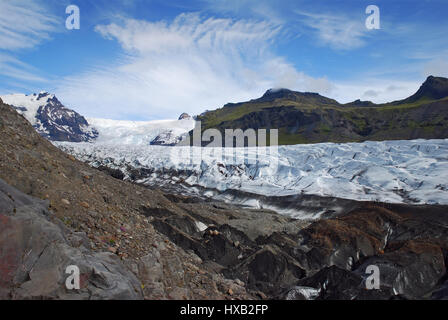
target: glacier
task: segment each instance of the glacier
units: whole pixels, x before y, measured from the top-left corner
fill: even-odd
[[[230,190],[236,190],[253,194],[267,196],[314,195],[362,201],[376,201],[390,203],[431,204],[448,204],[448,139],[436,140],[420,140],[369,142],[357,143],[327,143],[285,146],[278,146],[278,153],[268,151],[265,156],[257,157],[258,148],[248,148],[244,150],[232,148],[235,152],[246,153],[245,160],[238,161],[225,155],[229,150],[214,148],[151,146],[143,144],[101,142],[87,143],[53,142],[62,150],[95,167],[103,166],[121,170],[127,179],[149,186],[180,185],[209,197],[214,197],[218,194]],[[201,155],[199,161],[191,161],[191,152]],[[244,203],[255,207],[258,205],[257,199]]]
[[[122,145],[149,145],[157,136],[170,134],[170,137],[172,137],[173,141],[166,141],[166,143],[177,143],[177,138],[185,134],[194,129],[195,122],[193,119],[171,120],[136,121],[119,120],[115,120],[95,118],[87,118],[87,120],[99,133],[97,140],[97,144]]]

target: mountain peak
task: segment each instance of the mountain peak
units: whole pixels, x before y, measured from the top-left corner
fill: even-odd
[[[261,98],[253,100],[251,101],[260,102],[270,102],[276,99],[285,99],[302,103],[325,104],[331,104],[333,105],[338,104],[335,100],[322,96],[318,93],[310,92],[304,92],[294,91],[289,89],[283,88],[275,88],[273,89],[268,89],[265,93]]]
[[[234,103],[228,103],[223,107],[230,108],[234,108],[243,105],[247,103],[251,104],[262,103],[269,103],[274,101],[278,99],[281,99],[298,103],[317,105],[339,105],[338,101],[323,96],[318,93],[310,92],[303,92],[295,91],[285,88],[271,88],[266,91],[260,98],[250,100],[250,101]]]
[[[292,90],[285,88],[271,88],[266,91],[263,96],[268,96],[276,94],[285,94],[293,92]]]
[[[425,81],[422,86],[422,87],[431,88],[436,88],[444,87],[444,88],[448,87],[448,79],[443,77],[441,77],[429,76]]]
[[[294,99],[294,91],[284,88],[271,88],[266,91],[261,98],[257,99],[254,100],[259,101],[272,101],[276,99],[287,98]]]
[[[317,93],[311,92],[305,92],[295,91],[285,88],[271,88],[266,91],[262,97],[269,97],[273,96],[278,97],[287,97],[290,95],[310,96],[321,96]]]
[[[373,102],[369,101],[363,101],[359,99],[358,99],[354,101],[349,103],[344,104],[345,106],[358,107],[365,107],[374,106],[375,104]]]
[[[2,96],[2,100],[7,104],[11,106],[19,113],[24,116],[39,133],[46,138],[53,141],[68,141],[77,142],[94,140],[98,134],[95,128],[90,127],[86,119],[73,110],[67,108],[57,99],[55,95],[45,91],[42,91],[38,94],[35,93],[31,95],[21,94],[15,94]]]
[[[193,118],[187,113],[183,113],[179,116],[178,120],[189,120]]]
[[[50,93],[45,91],[41,91],[38,95],[34,94],[33,95],[33,96],[37,96],[36,100],[39,100],[46,97],[50,96]]]
[[[436,77],[431,75],[424,82],[416,93],[404,101],[408,102],[414,102],[422,98],[426,98],[434,100],[440,99],[448,97],[448,79],[443,77]]]

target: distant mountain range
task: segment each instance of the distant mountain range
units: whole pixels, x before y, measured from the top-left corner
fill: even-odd
[[[378,141],[385,140],[431,139],[448,138],[448,79],[430,76],[415,94],[406,99],[384,104],[374,104],[373,102],[357,100],[346,104],[341,104],[334,100],[315,93],[305,93],[293,91],[286,89],[269,89],[261,98],[239,103],[230,103],[218,110],[206,112],[196,118],[202,122],[202,131],[211,128],[216,128],[224,134],[224,129],[279,129],[279,144],[284,145],[310,143],[333,142],[358,142],[372,140]]]
[[[202,123],[202,130],[213,128],[220,130],[224,136],[225,129],[279,129],[279,145],[330,142],[351,142],[392,140],[429,139],[448,138],[448,78],[429,76],[415,94],[405,99],[384,104],[374,104],[373,102],[357,100],[351,103],[341,104],[334,100],[315,93],[293,91],[288,89],[269,89],[262,97],[245,102],[225,104],[223,108],[212,111],[206,111],[195,118]],[[186,133],[194,127],[194,119],[184,112],[177,120],[139,122],[96,119],[87,119],[76,112],[64,106],[54,95],[47,92],[32,95],[17,94],[0,96],[5,103],[12,106],[29,121],[42,136],[52,141],[84,142],[105,141],[128,144],[176,145]]]
[[[51,141],[74,142],[93,142],[97,141],[115,144],[174,145],[180,141],[183,135],[187,134],[194,126],[194,121],[187,113],[183,113],[178,120],[144,121],[125,121],[91,118],[87,119],[71,109],[64,106],[55,95],[47,92],[42,92],[38,94],[27,95],[23,94],[15,94],[0,96],[1,100],[12,107],[27,119],[40,135]]]

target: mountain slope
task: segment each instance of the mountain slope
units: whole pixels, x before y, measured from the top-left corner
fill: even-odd
[[[440,77],[429,76],[416,93],[410,97],[401,101],[394,102],[396,104],[413,103],[420,100],[424,99],[429,100],[436,100],[448,97],[448,79]]]
[[[386,104],[376,105],[370,102],[358,101],[343,105],[334,100],[326,98],[314,93],[301,93],[285,89],[279,90],[268,90],[261,98],[241,103],[225,105],[222,109],[206,112],[197,118],[202,121],[202,131],[211,128],[216,128],[224,134],[224,129],[279,129],[279,144],[291,144],[333,142],[358,142],[372,140],[403,140],[423,138],[428,139],[448,138],[448,79],[443,78],[429,77],[416,94],[406,99]]]
[[[195,254],[186,251],[172,242],[162,233],[156,230],[151,221],[163,213],[174,215],[171,221],[179,227],[185,225],[194,230],[197,220],[191,217],[181,208],[169,200],[160,191],[154,191],[129,183],[118,180],[77,160],[61,151],[39,135],[26,119],[0,100],[0,178],[12,187],[28,195],[46,201],[46,210],[51,211],[50,222],[76,233],[85,244],[94,252],[115,254],[115,260],[121,260],[140,280],[144,296],[148,299],[224,299],[230,286],[235,296],[244,299],[251,298],[242,287],[230,280],[226,279],[205,265]],[[10,265],[0,258],[0,294],[14,289],[14,284],[7,288],[2,287],[3,280],[8,279],[16,264]],[[42,288],[37,281],[33,287],[28,287],[28,298],[39,298]],[[58,269],[54,279],[52,274],[41,281],[48,281],[64,277],[66,269]],[[5,242],[0,241],[0,256],[8,253],[9,247],[3,246]],[[15,252],[14,256],[25,256],[30,249],[25,246],[23,251]],[[8,229],[12,236],[21,237],[19,233],[14,235],[13,230],[21,230],[20,225],[14,229]],[[35,235],[34,240],[39,239],[43,242],[51,238]],[[105,284],[101,282],[100,287],[113,287],[115,283]],[[21,239],[28,239],[30,234],[25,234]],[[23,285],[27,286],[26,274]],[[5,221],[0,217],[0,226]],[[4,201],[1,193],[0,201]],[[53,250],[53,254],[60,252]]]

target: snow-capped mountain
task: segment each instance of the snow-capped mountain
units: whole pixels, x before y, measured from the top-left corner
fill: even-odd
[[[42,93],[29,95],[21,94],[14,94],[1,96],[3,102],[12,106],[29,121],[39,134],[48,139],[54,141],[85,142],[93,141],[98,135],[96,129],[90,125],[85,118],[76,112],[67,108],[59,101],[55,95],[47,92],[40,92]]]
[[[95,143],[100,144],[125,145],[141,146],[148,145],[174,145],[180,141],[182,137],[194,128],[196,122],[192,119],[172,120],[138,121],[110,120],[108,119],[88,118],[89,123],[97,129],[99,134]]]
[[[110,144],[157,145],[174,145],[181,141],[182,137],[194,128],[195,121],[188,114],[184,113],[176,120],[140,121],[127,121],[91,118],[86,118],[74,111],[65,107],[54,94],[42,92],[38,94],[27,95],[23,94],[15,94],[0,96],[3,102],[10,105],[30,122],[40,135],[52,141],[83,142],[94,142]]]
[[[335,144],[329,143],[287,146],[278,146],[278,156],[268,154],[252,164],[242,161],[238,164],[226,157],[216,159],[216,152],[210,148],[202,148],[202,155],[200,161],[191,164],[190,151],[199,147],[177,147],[93,144],[81,143],[57,143],[61,149],[94,166],[121,170],[126,179],[151,186],[176,185],[189,191],[196,189],[198,193],[215,198],[224,192],[234,190],[265,196],[287,196],[305,194],[359,200],[396,203],[435,204],[448,204],[448,139],[443,140],[412,140]],[[256,148],[248,148],[248,157],[255,157]],[[265,207],[252,197],[252,206]],[[271,165],[275,161],[275,168]]]

